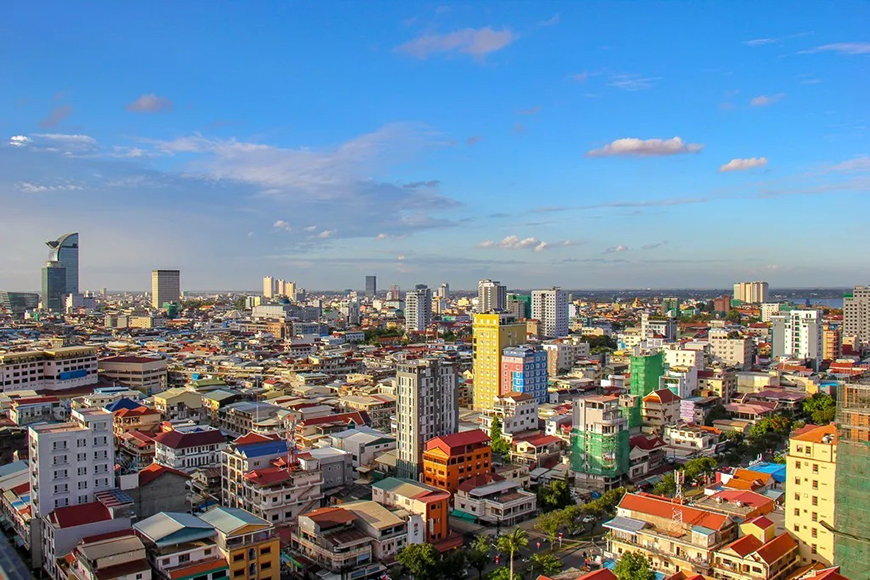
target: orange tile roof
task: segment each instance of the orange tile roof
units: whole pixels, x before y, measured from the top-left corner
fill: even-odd
[[[771,565],[788,553],[790,551],[797,548],[797,544],[793,537],[787,532],[784,533],[768,542],[756,550],[757,555],[769,565]]]
[[[828,424],[830,425],[820,426],[808,425],[804,428],[795,432],[791,438],[795,440],[816,443],[821,443],[824,436],[829,435],[833,436],[833,442],[836,443],[837,439],[837,432],[835,424]]]
[[[337,507],[324,507],[302,515],[311,519],[323,529],[327,529],[333,527],[346,524],[357,519],[357,517],[353,512]]]
[[[189,566],[176,568],[170,571],[169,575],[171,580],[191,576],[199,575],[218,570],[222,568],[228,567],[227,561],[223,558],[218,557],[214,559]]]
[[[675,504],[669,500],[658,496],[633,494],[625,494],[620,502],[618,507],[670,520],[673,516]],[[721,530],[731,520],[728,516],[688,506],[679,506],[678,509],[682,512],[683,522],[689,525],[699,525],[714,530]]]
[[[763,542],[754,535],[747,535],[739,539],[724,547],[723,550],[730,550],[738,554],[742,558],[756,551],[763,546]]]

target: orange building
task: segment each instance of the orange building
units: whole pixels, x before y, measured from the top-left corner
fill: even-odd
[[[423,456],[423,470],[424,482],[454,494],[461,483],[469,479],[492,472],[490,438],[484,431],[477,429],[434,438],[428,441]]]

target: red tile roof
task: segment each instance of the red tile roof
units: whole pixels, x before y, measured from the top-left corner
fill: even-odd
[[[253,470],[245,474],[244,478],[254,484],[259,485],[267,485],[287,481],[291,476],[287,469],[282,467],[269,467],[267,468]]]
[[[322,529],[327,529],[338,526],[344,525],[356,520],[357,516],[352,512],[338,507],[324,507],[302,515],[311,519]]]
[[[769,508],[765,512],[773,511],[774,507],[774,501],[768,497],[752,491],[744,490],[723,490],[712,495],[711,498],[715,500],[719,498],[729,502],[740,502],[749,507],[762,508]]]
[[[169,571],[169,576],[171,580],[187,577],[206,574],[210,572],[215,571],[228,566],[227,562],[223,557],[218,557],[204,562],[200,562],[189,566],[178,567]]]
[[[433,438],[426,443],[426,451],[439,448],[449,453],[456,449],[470,445],[489,443],[491,439],[485,432],[479,429],[475,429]]]
[[[161,465],[153,462],[152,464],[141,470],[138,475],[138,485],[141,487],[147,485],[161,476],[168,473],[182,476],[185,478],[190,479],[191,477],[183,472],[170,467]]]
[[[239,437],[232,442],[236,446],[275,441],[281,438],[277,435],[264,435],[251,432],[245,435]]]
[[[469,492],[474,489],[488,484],[494,482],[504,481],[505,477],[495,474],[484,474],[476,476],[461,483],[458,488],[459,491]]]
[[[747,535],[724,547],[724,549],[733,551],[743,558],[759,549],[764,544],[760,539],[753,535]]]
[[[521,439],[516,439],[514,443],[526,442],[536,447],[547,445],[553,443],[561,442],[563,440],[556,436],[552,435],[537,434],[539,435],[533,435],[533,436]]]
[[[630,438],[630,448],[639,447],[644,450],[648,451],[657,449],[666,446],[666,442],[658,436],[652,436],[638,435]]]
[[[743,523],[748,524],[752,524],[756,526],[761,529],[765,529],[773,525],[775,525],[773,521],[769,519],[764,516],[759,516]]]
[[[220,430],[213,429],[202,431],[185,433],[174,430],[158,434],[154,438],[156,442],[171,448],[176,449],[215,444],[221,443],[225,443],[226,439]]]
[[[115,416],[122,417],[130,417],[150,415],[159,415],[161,412],[143,405],[132,409],[128,408],[123,408],[114,412]]]
[[[51,396],[45,396],[43,397],[32,397],[13,399],[12,404],[16,407],[22,405],[45,403],[59,402],[59,398]]]
[[[366,411],[362,411],[351,412],[331,415],[320,417],[306,419],[299,424],[301,426],[310,426],[333,423],[349,423],[353,422],[357,425],[370,425],[370,419]]]
[[[814,575],[806,577],[809,580],[850,580],[847,577],[839,573],[840,567],[836,566],[831,568],[815,571]]]
[[[787,532],[784,533],[768,542],[761,547],[756,551],[757,555],[769,565],[771,565],[791,551],[797,549],[797,544],[793,537]]]
[[[618,507],[670,520],[673,516],[676,504],[672,501],[661,497],[647,494],[625,494],[620,502]],[[682,512],[682,518],[685,525],[698,525],[717,531],[725,527],[730,520],[728,516],[688,506],[676,506],[678,510]]]
[[[664,404],[681,401],[681,398],[668,389],[661,389],[652,392],[643,398],[644,401],[650,400],[651,401],[657,401]]]
[[[94,502],[59,508],[50,513],[48,517],[51,522],[60,528],[69,528],[112,519],[110,511],[102,502]]]
[[[576,580],[617,580],[617,576],[610,570],[606,568],[601,568],[601,569],[590,572],[577,577]],[[553,580],[546,576],[540,575],[536,580]]]

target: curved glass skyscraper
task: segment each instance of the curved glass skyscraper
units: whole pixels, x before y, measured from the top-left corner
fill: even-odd
[[[61,266],[65,269],[66,274],[65,294],[79,294],[79,242],[78,233],[68,233],[55,240],[46,242],[50,249],[49,256],[49,261],[54,262],[59,262]]]

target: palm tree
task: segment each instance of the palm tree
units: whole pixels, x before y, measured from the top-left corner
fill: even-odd
[[[514,555],[516,551],[520,550],[528,545],[528,539],[526,531],[520,528],[516,528],[508,535],[504,535],[498,538],[497,546],[499,550],[510,554],[510,580],[514,580]]]

